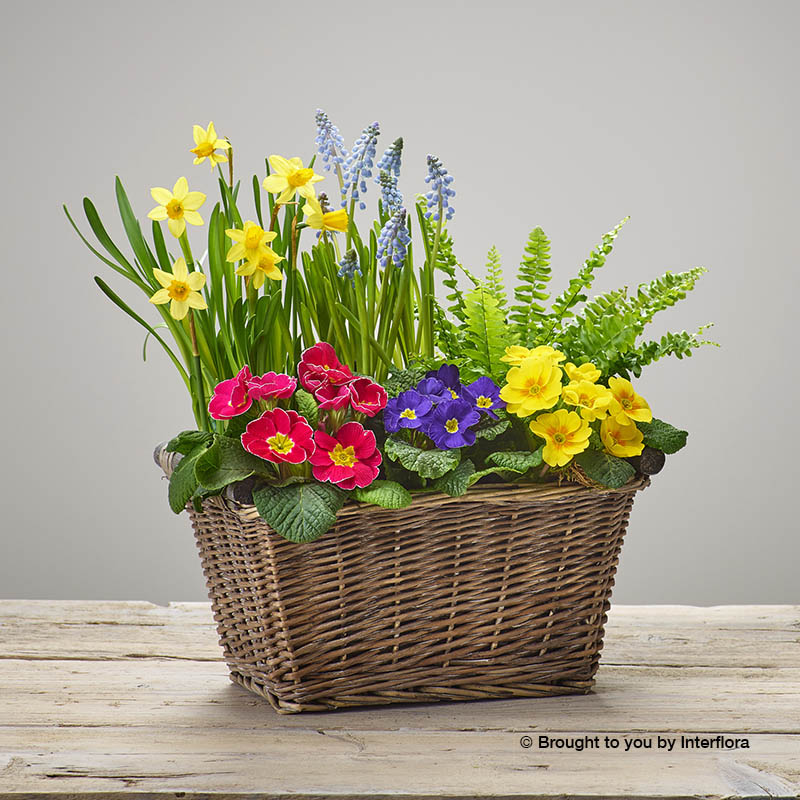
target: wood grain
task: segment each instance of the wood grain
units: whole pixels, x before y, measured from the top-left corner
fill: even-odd
[[[778,606],[695,608],[673,606],[612,608],[595,694],[585,696],[412,706],[280,716],[265,701],[229,683],[207,603],[177,603],[164,608],[147,603],[58,603],[43,601],[0,601],[0,798],[101,796],[106,797],[323,798],[392,797],[396,798],[539,797],[796,797],[800,788],[800,607]],[[537,736],[675,736],[681,733],[748,737],[750,749],[725,750],[639,751],[539,749]],[[525,734],[535,741],[529,750],[519,745]]]

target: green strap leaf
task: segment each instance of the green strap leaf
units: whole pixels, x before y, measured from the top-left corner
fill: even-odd
[[[266,485],[253,492],[254,503],[260,515],[278,534],[291,541],[298,543],[306,543],[316,540],[331,528],[335,523],[337,513],[346,498],[346,494],[329,483],[312,482],[278,487]]]

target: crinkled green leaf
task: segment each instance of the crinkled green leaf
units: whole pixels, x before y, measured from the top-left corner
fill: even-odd
[[[391,509],[397,509],[405,507],[411,504],[413,498],[406,488],[397,482],[385,480],[377,480],[364,488],[356,488],[352,490],[351,496],[360,502],[372,504]]]
[[[187,455],[200,445],[210,445],[213,439],[213,434],[209,432],[193,430],[188,430],[180,433],[169,441],[165,448],[166,452],[176,452]]]
[[[228,485],[257,473],[271,475],[275,473],[266,461],[245,451],[239,440],[223,436],[215,436],[213,444],[198,460],[195,469],[195,475],[198,481],[204,488],[212,491],[221,489]]]
[[[307,543],[319,538],[334,525],[337,513],[346,499],[345,493],[329,483],[315,482],[296,484],[279,487],[266,485],[253,492],[253,499],[259,513],[264,519],[278,534],[291,541],[299,543]]]
[[[610,488],[618,488],[626,484],[635,475],[635,469],[631,464],[624,460],[608,453],[595,450],[588,449],[574,457],[577,463],[591,480]]]
[[[457,466],[461,456],[459,449],[443,450],[436,449],[430,450],[423,450],[403,440],[390,436],[385,442],[385,454],[391,461],[398,461],[405,469],[415,472],[424,478],[435,479],[439,478]]]
[[[459,463],[457,467],[436,480],[433,485],[434,488],[444,493],[454,497],[458,497],[465,494],[470,484],[470,476],[475,473],[475,468],[473,462],[469,459],[464,459]]]
[[[293,397],[296,403],[298,411],[308,422],[313,429],[317,429],[319,416],[318,404],[312,395],[303,389],[298,389],[295,393]]]
[[[687,442],[688,432],[676,428],[661,420],[654,418],[651,423],[636,423],[644,435],[644,445],[660,450],[666,454],[672,454],[683,448]]]
[[[482,438],[488,441],[494,440],[498,436],[507,430],[511,424],[510,420],[506,419],[502,419],[494,420],[488,419],[486,423],[481,425],[475,430],[476,438]]]
[[[204,455],[211,441],[200,441],[179,460],[170,477],[169,483],[168,498],[170,507],[174,513],[179,514],[198,489],[199,483],[195,474],[196,465],[200,457]]]
[[[496,452],[489,455],[486,460],[490,463],[495,465],[505,470],[521,473],[525,473],[527,470],[542,464],[542,460],[543,446],[533,452],[516,451]]]

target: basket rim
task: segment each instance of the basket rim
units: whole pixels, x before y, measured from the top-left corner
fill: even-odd
[[[498,484],[470,488],[464,495],[453,497],[435,490],[416,490],[412,492],[412,503],[406,507],[415,509],[434,508],[456,503],[490,501],[494,504],[513,504],[523,501],[527,504],[586,496],[599,497],[610,494],[633,494],[650,486],[650,477],[636,474],[627,484],[617,488],[603,487],[590,487],[575,483],[522,484]],[[155,447],[154,460],[168,478],[176,466],[179,454],[165,452],[166,441]],[[366,509],[390,512],[396,510],[379,507],[350,498],[336,515],[358,513]],[[228,506],[244,516],[259,515],[255,505],[242,503],[226,491],[222,498]]]

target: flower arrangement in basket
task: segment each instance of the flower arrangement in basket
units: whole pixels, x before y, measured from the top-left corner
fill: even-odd
[[[453,179],[437,156],[428,155],[422,194],[407,204],[398,187],[404,141],[399,137],[378,157],[379,124],[367,125],[350,150],[324,111],[317,111],[316,153],[310,160],[272,155],[251,182],[236,179],[231,142],[218,136],[213,125],[194,127],[194,163],[215,170],[220,199],[214,206],[182,176],[169,188],[153,188],[147,234],[118,178],[115,197],[129,245],[128,255],[112,241],[90,199],[83,206],[99,250],[74,227],[94,255],[137,287],[161,318],[158,326],[133,309],[100,276],[94,279],[105,295],[146,330],[172,361],[190,393],[196,429],[177,434],[165,449],[180,455],[169,481],[169,501],[173,511],[200,515],[208,500],[221,495],[257,512],[272,532],[296,544],[322,538],[347,508],[373,506],[396,513],[432,497],[459,498],[504,486],[516,490],[575,486],[600,498],[660,469],[665,457],[685,446],[687,433],[653,417],[649,404],[630,383],[646,366],[668,354],[683,358],[705,343],[703,331],[668,333],[653,342],[639,339],[656,314],[685,298],[705,269],[666,274],[629,292],[625,287],[589,299],[587,294],[626,219],[605,235],[564,289],[551,297],[550,242],[540,227],[530,233],[513,291],[506,290],[498,251],[489,250],[485,277],[479,278],[457,260],[447,224],[455,213]],[[266,686],[270,696],[283,697],[280,683],[252,653],[242,656],[231,641],[224,643],[232,669],[241,681]],[[325,707],[351,702],[318,689],[315,701],[283,698],[287,708]],[[600,631],[611,578],[607,578],[588,617]],[[580,671],[559,685],[584,688],[597,659]],[[377,196],[377,217],[357,225],[370,192]],[[510,601],[505,588],[497,600],[500,615]],[[190,230],[201,225],[208,234],[191,241]],[[614,529],[624,530],[622,511],[615,511]],[[208,576],[217,575],[210,554],[205,562]],[[613,574],[616,554],[605,568]]]

